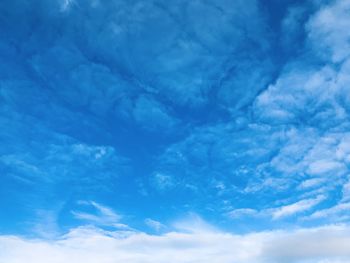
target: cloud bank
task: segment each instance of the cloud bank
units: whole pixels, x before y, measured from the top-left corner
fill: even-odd
[[[91,227],[82,227],[73,229],[67,234],[56,240],[33,240],[10,236],[0,236],[0,261],[8,263],[57,263],[66,262],[107,263],[126,262],[135,263],[162,263],[166,262],[189,263],[201,262],[206,263],[269,263],[291,262],[296,263],[346,263],[350,261],[350,227],[343,225],[338,226],[328,226],[311,229],[302,229],[291,231],[277,231],[240,235],[203,229],[198,229],[194,232],[172,232],[156,236],[140,232],[120,231],[110,232]]]

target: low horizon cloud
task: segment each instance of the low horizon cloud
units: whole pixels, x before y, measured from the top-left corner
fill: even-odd
[[[66,234],[61,236],[54,240],[21,238],[17,236],[5,235],[0,236],[0,262],[13,263],[55,263],[66,262],[107,263],[124,262],[133,263],[159,263],[166,262],[189,263],[193,262],[210,263],[272,263],[277,262],[292,263],[345,263],[350,262],[350,227],[346,225],[330,225],[322,227],[306,229],[267,231],[238,235],[206,228],[192,232],[173,231],[160,235],[151,235],[143,232],[129,231],[107,231],[91,226],[80,227],[72,229]]]

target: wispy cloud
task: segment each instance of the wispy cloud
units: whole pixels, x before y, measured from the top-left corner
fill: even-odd
[[[337,204],[336,205],[326,209],[321,209],[317,211],[316,211],[309,216],[305,217],[306,220],[321,219],[326,219],[326,218],[330,219],[335,222],[337,222],[346,221],[350,219],[349,210],[350,212],[350,203],[346,202],[341,202]]]
[[[163,224],[160,222],[159,221],[148,218],[146,219],[145,220],[145,224],[154,230],[158,232],[162,230],[164,230],[168,228]]]
[[[94,211],[90,212],[84,212],[79,210],[75,211],[75,210],[71,212],[75,218],[86,222],[92,224],[100,226],[112,226],[120,228],[129,228],[125,225],[120,223],[120,218],[121,220],[122,216],[118,214],[110,208],[106,206],[100,204],[94,201],[80,201],[79,204],[83,206],[87,206],[89,208],[94,208]]]
[[[324,196],[318,196],[315,198],[302,200],[292,204],[286,205],[276,209],[275,210],[272,214],[273,218],[276,219],[282,218],[284,217],[291,216],[307,211],[311,209],[318,204],[326,199],[326,197]]]
[[[235,209],[229,212],[228,215],[230,217],[236,219],[234,218],[239,218],[249,216],[253,216],[258,214],[259,212],[257,210],[249,208],[242,208],[238,209]]]

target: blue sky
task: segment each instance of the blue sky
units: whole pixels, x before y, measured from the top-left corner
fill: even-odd
[[[171,256],[177,262],[257,262],[344,263],[350,261],[350,242],[350,176],[350,41],[350,0],[282,0],[236,0],[150,1],[134,0],[2,0],[0,7],[0,262],[48,262],[44,255],[58,255],[51,263],[74,259],[80,262],[163,262]],[[304,243],[304,249],[288,252],[294,243]],[[321,238],[333,241],[329,243],[314,243]]]

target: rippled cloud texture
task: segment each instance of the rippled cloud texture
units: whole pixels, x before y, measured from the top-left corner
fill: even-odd
[[[298,262],[302,263],[349,262],[350,177],[350,0],[269,1],[245,0],[142,1],[138,0],[1,0],[0,8],[0,262],[120,262],[216,262],[245,263]]]

